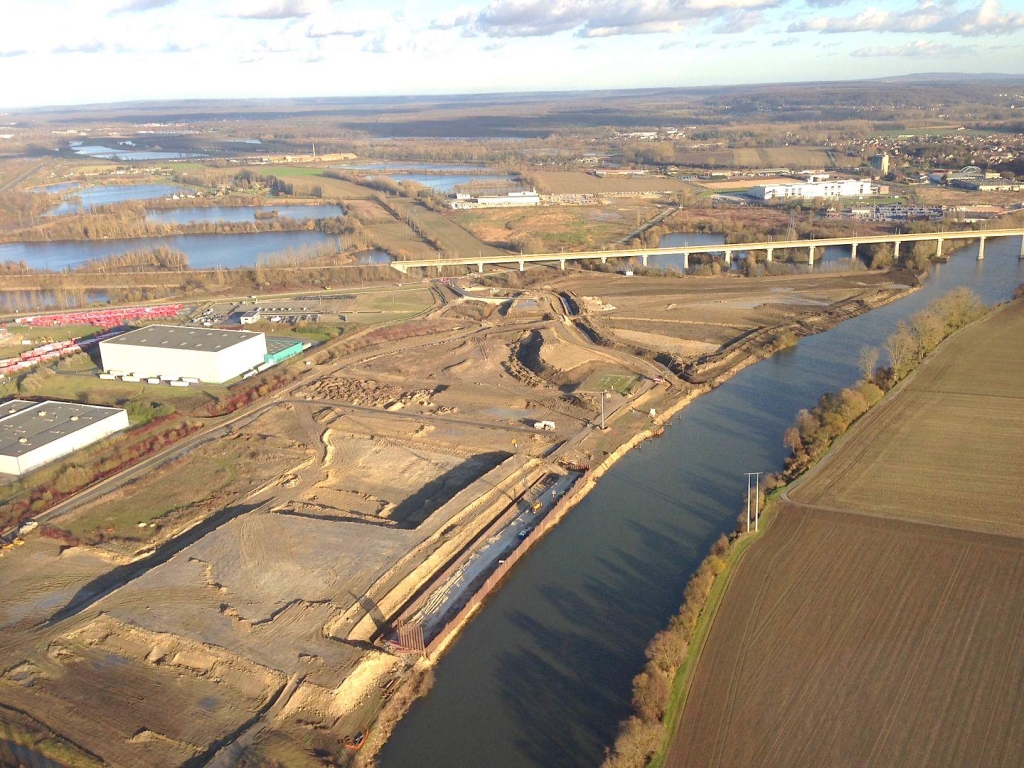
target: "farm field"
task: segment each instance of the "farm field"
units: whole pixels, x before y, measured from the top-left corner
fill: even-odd
[[[502,251],[483,242],[470,232],[439,213],[430,210],[415,202],[396,198],[392,203],[430,236],[435,239],[442,249],[458,256],[488,255],[493,256],[505,255]]]
[[[827,150],[815,147],[775,147],[771,148],[742,148],[732,149],[676,151],[676,162],[680,165],[763,168],[785,167],[800,170],[807,168],[830,168],[833,164]]]
[[[731,582],[695,674],[667,766],[774,766],[1019,765],[1024,761],[1024,713],[1018,705],[1023,678],[1021,620],[1024,615],[1024,541],[834,512],[783,509],[764,537],[744,558]]]
[[[785,765],[789,766],[1018,765],[1024,760],[1024,713],[1017,704],[1024,679],[1021,632],[1024,607],[1024,540],[1019,482],[1024,463],[1019,437],[1024,426],[1024,358],[1018,340],[1024,328],[1024,304],[1017,301],[952,337],[896,392],[855,425],[837,447],[779,502],[776,519],[735,570],[697,666],[666,762],[667,766]]]
[[[1018,479],[1024,475],[1024,445],[1019,438],[1024,432],[1024,352],[1018,340],[1024,328],[1024,305],[1018,302],[956,335],[907,382],[904,391],[876,407],[825,461],[823,469],[813,472],[789,494],[792,500],[805,504],[1018,536],[1024,535],[1023,492]]]
[[[534,173],[538,186],[538,192],[545,194],[593,194],[604,195],[678,192],[691,189],[690,185],[676,178],[655,176],[645,177],[599,177],[580,171],[544,171]]]
[[[562,250],[597,250],[608,244],[622,239],[644,222],[654,216],[660,210],[648,199],[625,199],[605,200],[603,205],[543,206],[531,208],[477,209],[451,212],[451,217],[482,240],[491,244],[516,250],[515,245],[521,242],[538,245],[545,253]]]

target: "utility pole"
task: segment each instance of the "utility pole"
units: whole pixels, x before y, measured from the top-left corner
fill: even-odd
[[[746,473],[747,484],[746,514],[747,518],[746,531],[750,533],[751,509],[751,491],[752,487],[751,478],[754,478],[753,489],[754,487],[754,532],[758,532],[759,510],[759,477],[762,472]]]

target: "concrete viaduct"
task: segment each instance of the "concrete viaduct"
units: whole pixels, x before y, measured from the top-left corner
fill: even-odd
[[[984,259],[986,240],[991,238],[1022,237],[1020,258],[1024,260],[1024,229],[992,229],[987,230],[827,238],[806,240],[774,241],[717,245],[685,246],[563,253],[529,254],[404,260],[391,262],[391,266],[403,273],[415,268],[455,266],[475,266],[483,273],[485,265],[518,265],[520,270],[524,270],[527,264],[557,262],[563,271],[568,261],[599,259],[604,264],[610,259],[640,258],[646,267],[651,256],[671,254],[683,256],[683,267],[688,270],[690,254],[723,253],[726,263],[730,264],[734,252],[765,251],[767,262],[773,262],[774,251],[797,248],[809,249],[809,264],[813,266],[816,249],[831,246],[850,246],[853,258],[860,244],[892,243],[897,259],[902,243],[935,242],[936,257],[941,257],[945,240],[979,239],[978,260]]]

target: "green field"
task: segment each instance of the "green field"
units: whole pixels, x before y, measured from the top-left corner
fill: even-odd
[[[597,392],[604,391],[615,392],[624,396],[628,396],[639,382],[641,377],[631,373],[598,371],[593,374],[580,386],[580,390],[585,391]]]

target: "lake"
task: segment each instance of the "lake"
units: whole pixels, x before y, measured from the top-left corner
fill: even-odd
[[[258,211],[265,212],[276,211],[280,219],[319,219],[343,215],[344,211],[340,205],[266,205],[256,206],[194,207],[147,211],[147,221],[160,224],[183,224],[225,222],[237,223],[255,221],[254,214]]]
[[[251,266],[261,260],[292,250],[311,248],[338,242],[335,237],[318,231],[303,230],[291,232],[272,232],[245,234],[223,234],[191,235],[117,240],[41,242],[0,244],[0,261],[25,262],[30,268],[56,270],[66,267],[74,267],[95,259],[163,246],[179,250],[188,256],[192,268],[235,267]]]
[[[86,187],[75,193],[80,200],[67,200],[46,214],[53,216],[77,213],[99,206],[127,201],[158,199],[192,192],[184,187],[165,184],[136,184],[132,185],[117,185]]]

